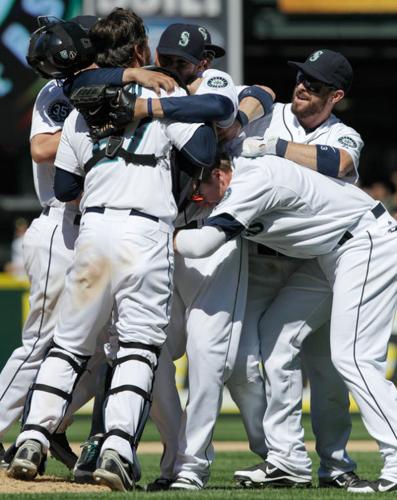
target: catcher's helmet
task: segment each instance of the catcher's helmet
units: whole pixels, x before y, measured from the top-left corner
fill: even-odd
[[[29,65],[41,76],[48,79],[52,78],[61,79],[71,76],[77,71],[85,68],[93,63],[95,54],[93,46],[89,37],[87,27],[80,24],[72,20],[70,21],[52,20],[45,18],[43,26],[43,20],[39,18],[39,23],[40,27],[31,35],[27,58]],[[85,16],[94,18],[94,16]]]

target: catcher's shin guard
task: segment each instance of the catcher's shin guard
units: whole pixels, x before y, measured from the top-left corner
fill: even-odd
[[[69,352],[59,346],[54,344],[49,350],[38,373],[35,381],[31,386],[28,393],[24,408],[22,423],[22,432],[29,431],[37,431],[44,435],[47,440],[51,441],[51,435],[55,433],[64,416],[67,409],[72,399],[72,394],[75,387],[84,370],[89,358],[88,356],[80,356]]]
[[[160,351],[158,347],[135,342],[129,343],[120,342],[118,356],[113,365],[112,385],[107,394],[107,398],[105,403],[106,415],[110,414],[114,417],[115,408],[110,409],[112,403],[111,398],[117,394],[123,394],[123,398],[120,402],[124,409],[135,406],[136,398],[131,400],[132,394],[137,395],[143,399],[143,404],[140,404],[139,418],[131,418],[131,423],[123,426],[122,430],[116,422],[106,416],[105,425],[108,430],[105,435],[105,441],[113,436],[116,436],[125,440],[130,444],[132,451],[133,469],[135,482],[140,478],[140,467],[136,455],[137,448],[150,412],[154,376]],[[129,384],[130,379],[134,381],[136,385]],[[114,383],[117,377],[117,385]]]

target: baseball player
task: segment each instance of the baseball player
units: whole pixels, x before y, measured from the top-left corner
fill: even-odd
[[[149,488],[158,489],[169,486],[173,475],[173,465],[175,460],[181,410],[174,379],[174,367],[166,346],[177,342],[176,335],[185,330],[184,322],[185,308],[192,319],[187,321],[188,326],[194,324],[193,315],[202,314],[208,325],[208,332],[219,345],[213,364],[216,373],[211,378],[215,380],[213,392],[208,392],[208,404],[202,406],[201,414],[205,411],[204,419],[214,423],[218,412],[219,388],[223,384],[218,375],[224,364],[224,354],[230,341],[230,333],[233,329],[228,327],[230,315],[228,309],[232,308],[236,295],[234,291],[225,297],[225,301],[231,304],[230,308],[225,306],[224,319],[220,321],[203,313],[205,309],[199,302],[199,297],[208,295],[208,289],[215,290],[215,281],[221,281],[220,262],[226,261],[224,267],[228,266],[227,276],[231,276],[234,263],[240,260],[239,249],[234,249],[226,260],[223,253],[219,258],[212,258],[210,263],[203,262],[199,268],[196,263],[185,267],[185,262],[176,263],[176,290],[174,295],[172,320],[168,335],[167,344],[163,350],[159,363],[154,391],[154,403],[152,414],[160,430],[165,449],[161,464],[162,476],[159,481],[155,481]],[[180,97],[160,100],[165,113],[178,113],[181,119],[192,118],[191,114],[204,118],[218,119],[224,126],[230,124],[234,119],[237,104],[230,106],[229,102],[236,102],[236,94],[229,76],[223,72],[206,70],[202,75],[201,84],[194,99]],[[157,57],[158,62],[167,64],[166,69],[174,71],[183,83],[192,80],[199,69],[204,70],[202,55],[205,47],[206,58],[212,58],[214,54],[224,54],[223,49],[205,42],[210,42],[209,33],[203,41],[203,28],[192,25],[175,24],[169,26],[162,36],[159,45]],[[92,471],[94,450],[99,444],[99,436],[92,435],[86,446],[87,453],[83,452],[81,458],[76,465],[75,474],[85,474],[87,479]],[[196,445],[200,452],[198,459],[204,456],[212,432],[205,430],[204,436],[200,436]],[[198,361],[197,355],[193,353],[190,364],[192,373]],[[191,216],[182,212],[181,217],[183,226]],[[189,39],[190,43],[182,46],[178,43],[180,39]],[[201,286],[198,276],[209,274]],[[180,356],[179,351],[172,347],[172,352],[175,359]],[[186,282],[197,291],[187,293]],[[179,288],[183,288],[183,302],[179,297]],[[182,322],[182,328],[174,328],[177,321]],[[184,352],[186,340],[182,339],[182,353]],[[205,469],[208,470],[208,460],[204,458]],[[243,100],[248,103],[254,97],[249,97]],[[235,330],[239,328],[237,314]],[[192,415],[199,417],[199,412],[194,411]],[[212,298],[207,297],[207,302],[213,302]],[[272,104],[272,98],[263,92],[268,98]],[[185,103],[185,99],[189,99],[189,107]],[[154,110],[157,101],[152,100]],[[191,396],[192,408],[195,403]],[[210,279],[210,271],[215,277]],[[226,118],[219,120],[221,114]],[[237,347],[238,339],[233,343]]]
[[[250,339],[241,339],[240,350],[238,356],[240,360],[240,367],[234,371],[234,375],[227,382],[229,388],[240,408],[249,434],[251,446],[258,450],[262,444],[262,456],[266,455],[265,439],[262,428],[262,418],[265,408],[264,391],[259,369],[259,358],[258,340],[254,339],[255,349],[250,344]],[[266,281],[256,278],[258,273],[255,267],[250,275],[251,285],[249,289],[248,307],[256,308],[253,313],[249,310],[245,319],[248,324],[244,328],[249,331],[249,325],[253,326],[256,339],[256,326],[259,315],[269,304],[290,274],[294,271],[300,263],[294,259],[280,258],[275,261],[275,256],[257,255],[256,246],[252,245],[250,263],[260,261],[256,266],[266,266]],[[329,464],[330,449],[338,449],[340,445],[344,455],[345,441],[348,437],[350,429],[350,419],[346,403],[340,408],[336,418],[339,427],[337,436],[330,436],[326,447],[321,439],[321,430],[324,436],[327,431],[323,425],[318,433],[318,449],[324,463]],[[341,389],[334,380],[335,373],[328,359],[330,366],[326,377],[322,381],[321,390],[329,392],[333,396],[338,396],[337,401],[345,402],[345,391],[339,396]],[[191,484],[183,485],[184,481],[175,481],[186,487],[194,488],[201,487],[201,478],[207,476],[194,462],[191,456],[188,462]],[[333,469],[326,472],[337,474],[340,482],[342,474],[347,481],[346,469],[353,470],[356,465],[346,456],[338,460],[332,459]],[[329,404],[322,405],[319,400],[313,404],[313,411],[324,406],[324,410],[330,410]],[[260,125],[265,129],[269,127],[268,120],[264,119],[256,124],[256,131]],[[159,485],[167,486],[166,476],[158,480]],[[335,134],[347,133],[348,128],[343,129],[338,125],[338,130]],[[197,436],[200,425],[195,425],[192,434]],[[342,435],[343,443],[339,444],[341,429],[346,429]],[[202,469],[208,470],[208,462],[203,461]],[[340,122],[334,117],[330,122],[336,125]],[[204,301],[205,289],[202,294],[196,296]],[[199,321],[201,340],[203,321]],[[191,418],[195,419],[200,412],[196,410]],[[209,440],[204,440],[204,451]],[[205,349],[205,343],[200,343],[201,349]],[[189,443],[189,432],[185,439]],[[247,370],[247,357],[250,364]],[[183,283],[190,283],[185,279]],[[166,469],[162,465],[162,472]],[[316,116],[322,121],[321,116]],[[197,267],[201,264],[198,260]],[[186,474],[183,470],[182,477]],[[358,134],[350,130],[356,136]],[[268,255],[271,249],[267,249]],[[357,477],[351,474],[351,478]],[[325,126],[322,131],[324,134]]]
[[[278,137],[288,145],[287,157],[306,167],[313,168],[328,176],[342,178],[347,182],[353,182],[358,178],[357,170],[362,141],[358,133],[345,125],[332,114],[332,108],[344,95],[350,87],[352,76],[351,66],[341,54],[321,49],[310,55],[305,63],[297,63],[300,71],[291,104],[276,103],[270,116],[246,128],[245,134],[260,136],[260,140],[248,138],[243,145],[243,154],[252,155],[263,154],[271,149]],[[310,381],[312,406],[311,411],[313,427],[316,437],[316,447],[321,459],[319,471],[320,486],[346,487],[359,479],[353,471],[357,467],[345,451],[351,428],[348,392],[330,361],[328,334],[328,325],[305,342],[303,349],[303,358]],[[302,264],[298,260],[288,258],[260,245],[250,243],[250,275],[246,317],[235,369],[229,384],[230,392],[235,400],[248,399],[248,381],[262,388],[263,413],[266,407],[265,392],[260,371],[260,348],[256,325],[290,275]],[[286,385],[277,392],[282,403],[273,409],[274,419],[266,418],[266,439],[271,441],[276,434],[274,427],[277,420],[277,442],[285,457],[283,462],[278,461],[278,466],[290,474],[284,481],[291,485],[299,481],[308,484],[311,480],[311,462],[302,443],[301,414],[302,377],[298,358],[293,377],[289,371],[280,370]],[[287,308],[294,316],[294,324],[299,334],[297,316],[301,318],[299,328],[313,331],[325,324],[330,315],[331,295],[327,281],[314,262],[308,270],[305,287],[307,291],[306,302]],[[246,470],[237,470],[234,477],[244,485],[258,485],[270,482],[265,473],[266,464],[259,464]],[[262,422],[263,414],[252,413],[252,422]],[[308,314],[305,310],[315,304],[317,308],[316,314]],[[278,423],[281,414],[290,416]],[[285,318],[284,314],[279,318],[281,323]],[[274,481],[280,482],[279,477],[273,477]],[[292,341],[288,340],[287,352]],[[237,144],[237,152],[242,150]],[[279,350],[283,349],[278,341]],[[269,406],[266,415],[271,411]]]
[[[395,274],[389,272],[396,266],[396,223],[383,206],[354,186],[328,177],[275,156],[249,160],[241,158],[235,160],[236,169],[227,197],[218,205],[202,229],[184,230],[175,235],[176,250],[189,258],[201,258],[214,252],[227,240],[251,227],[257,233],[247,232],[246,237],[266,245],[288,256],[307,259],[315,257],[333,292],[330,337],[333,363],[358,404],[368,431],[378,442],[384,461],[381,477],[377,482],[361,484],[361,491],[390,491],[397,488],[396,466],[397,450],[396,428],[397,390],[384,376],[384,363],[396,302],[397,281]],[[227,181],[232,177],[230,172],[226,178],[215,170],[209,182],[200,187],[203,196],[213,195],[220,188],[217,200],[226,192]],[[260,328],[262,353],[270,353],[265,325],[261,321]],[[280,469],[270,460],[273,456],[269,448],[267,475],[280,474]],[[269,365],[264,357],[264,368],[267,376],[275,364]],[[269,378],[267,394],[273,394],[272,378]],[[351,491],[360,491],[356,484]],[[221,176],[224,184],[218,183]]]
[[[31,147],[34,183],[37,195],[43,209],[41,216],[33,221],[24,239],[24,258],[31,285],[30,292],[30,311],[22,333],[23,346],[14,351],[0,374],[0,437],[2,438],[10,426],[20,417],[28,390],[35,378],[38,369],[51,342],[58,310],[58,300],[63,289],[65,272],[71,264],[75,240],[78,234],[80,215],[78,204],[73,202],[63,203],[56,199],[53,188],[54,176],[54,161],[64,121],[73,107],[56,80],[51,80],[39,93],[33,109],[31,133]],[[67,76],[92,63],[93,52],[86,33],[98,19],[94,16],[78,16],[70,22],[56,22],[42,27],[32,35],[28,58],[30,65],[44,78],[59,78]],[[51,451],[54,456],[64,462],[69,468],[73,467],[77,457],[68,446],[64,432],[72,414],[95,394],[95,373],[104,356],[102,348],[99,344],[97,354],[90,362],[89,368],[80,382],[64,423],[52,439]],[[123,71],[119,78],[127,81],[136,80],[154,85],[161,85],[170,90],[168,77],[137,69]],[[77,55],[71,61],[58,54],[66,48],[73,50]],[[11,448],[10,453],[6,454],[3,466],[7,467],[15,449]],[[81,39],[85,41],[84,48]]]
[[[9,428],[21,415],[28,390],[35,378],[40,365],[51,342],[58,309],[58,300],[63,288],[65,272],[72,260],[74,244],[79,229],[80,219],[78,203],[62,203],[55,198],[53,187],[54,171],[54,160],[64,121],[73,108],[54,79],[43,87],[36,99],[33,111],[30,137],[31,145],[33,176],[36,193],[42,207],[42,214],[32,222],[24,237],[24,261],[30,284],[29,313],[22,332],[22,346],[13,352],[0,374],[0,440]],[[64,38],[72,35],[77,40],[88,37],[86,33],[96,20],[95,16],[80,16],[65,25],[64,30],[57,33],[57,42],[60,51]],[[54,434],[51,447],[52,454],[71,468],[77,458],[67,444],[65,434]],[[36,55],[37,46],[34,33],[29,53],[30,57]],[[83,67],[89,63],[90,47],[79,62]],[[49,73],[59,69],[54,61],[45,68]],[[41,28],[42,39],[46,36]]]
[[[106,434],[97,470],[94,474],[95,480],[117,490],[131,490],[141,474],[135,451],[149,410],[152,380],[161,346],[165,339],[172,288],[172,254],[171,237],[176,208],[172,195],[169,156],[171,142],[203,170],[203,166],[213,164],[215,149],[215,135],[211,127],[203,125],[190,125],[158,121],[134,122],[127,126],[124,134],[101,140],[93,150],[94,141],[87,133],[88,127],[78,111],[73,111],[65,124],[56,160],[55,192],[63,201],[77,196],[84,189],[81,204],[83,215],[72,268],[68,273],[54,337],[54,344],[42,365],[32,391],[30,410],[23,429],[17,441],[18,450],[8,470],[9,476],[30,479],[35,477],[48,447],[49,438],[61,420],[71,396],[73,388],[95,347],[97,334],[107,322],[114,304],[117,310],[116,327],[119,339],[119,346],[105,411]],[[98,31],[112,25],[113,46],[103,49],[103,65],[111,65],[114,54],[123,54],[127,45],[137,57],[131,61],[135,64],[148,53],[147,38],[142,20],[131,11],[117,9],[97,24]],[[137,87],[136,91],[145,97],[156,96],[153,91]],[[125,90],[121,101],[133,102]],[[97,167],[105,156],[100,153],[102,149],[110,155]]]
[[[175,264],[175,292],[167,343],[169,350],[163,352],[159,364],[159,373],[154,386],[154,400],[152,415],[160,430],[165,450],[161,463],[161,477],[147,486],[148,490],[173,489],[201,489],[208,480],[210,467],[214,454],[211,442],[214,425],[219,411],[224,381],[229,375],[238,344],[245,303],[245,287],[242,280],[246,263],[246,256],[240,247],[241,242],[226,245],[211,258],[194,261],[177,257]],[[186,69],[189,54],[182,51],[176,42],[179,36],[171,37],[174,29],[186,30],[178,25],[171,25],[162,36],[157,50],[159,62],[167,64],[167,68],[177,69],[179,65]],[[175,388],[174,368],[169,353],[176,359],[186,350],[189,363],[189,399],[183,415]],[[214,70],[206,70],[203,74],[203,79],[195,95],[221,95],[230,92],[230,78],[224,73]],[[191,220],[194,209],[181,213],[179,225],[184,225]],[[223,56],[224,52],[220,47],[207,44],[206,49]],[[196,109],[193,105],[188,110],[190,120],[194,120]],[[224,290],[224,279],[227,275],[229,283],[228,290]],[[198,27],[206,34],[206,42],[210,41],[209,33],[202,27]],[[219,304],[219,310],[214,310],[214,304]],[[269,95],[269,108],[273,102]],[[184,78],[192,76],[185,73]]]

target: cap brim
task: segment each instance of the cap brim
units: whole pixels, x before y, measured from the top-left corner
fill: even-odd
[[[208,51],[212,51],[214,54],[215,58],[219,58],[224,56],[226,53],[226,52],[222,47],[212,44],[205,44],[205,50]]]
[[[288,65],[303,72],[305,74],[312,77],[321,82],[325,83],[332,86],[332,82],[325,78],[324,77],[321,73],[317,71],[309,65],[304,63],[292,61],[287,61]]]
[[[157,50],[158,54],[163,55],[171,55],[178,56],[196,65],[200,64],[200,59],[198,59],[192,55],[184,51],[177,48],[161,47],[157,47]]]
[[[89,15],[79,15],[69,20],[80,25],[84,30],[89,31],[96,23],[99,19],[97,16]]]

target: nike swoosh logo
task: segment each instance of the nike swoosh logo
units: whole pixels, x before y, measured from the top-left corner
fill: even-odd
[[[266,474],[271,474],[277,470],[277,467],[270,468],[268,465],[266,468]]]
[[[381,492],[385,492],[389,491],[397,485],[395,483],[391,483],[390,485],[384,486],[381,484],[378,485],[378,491]]]

